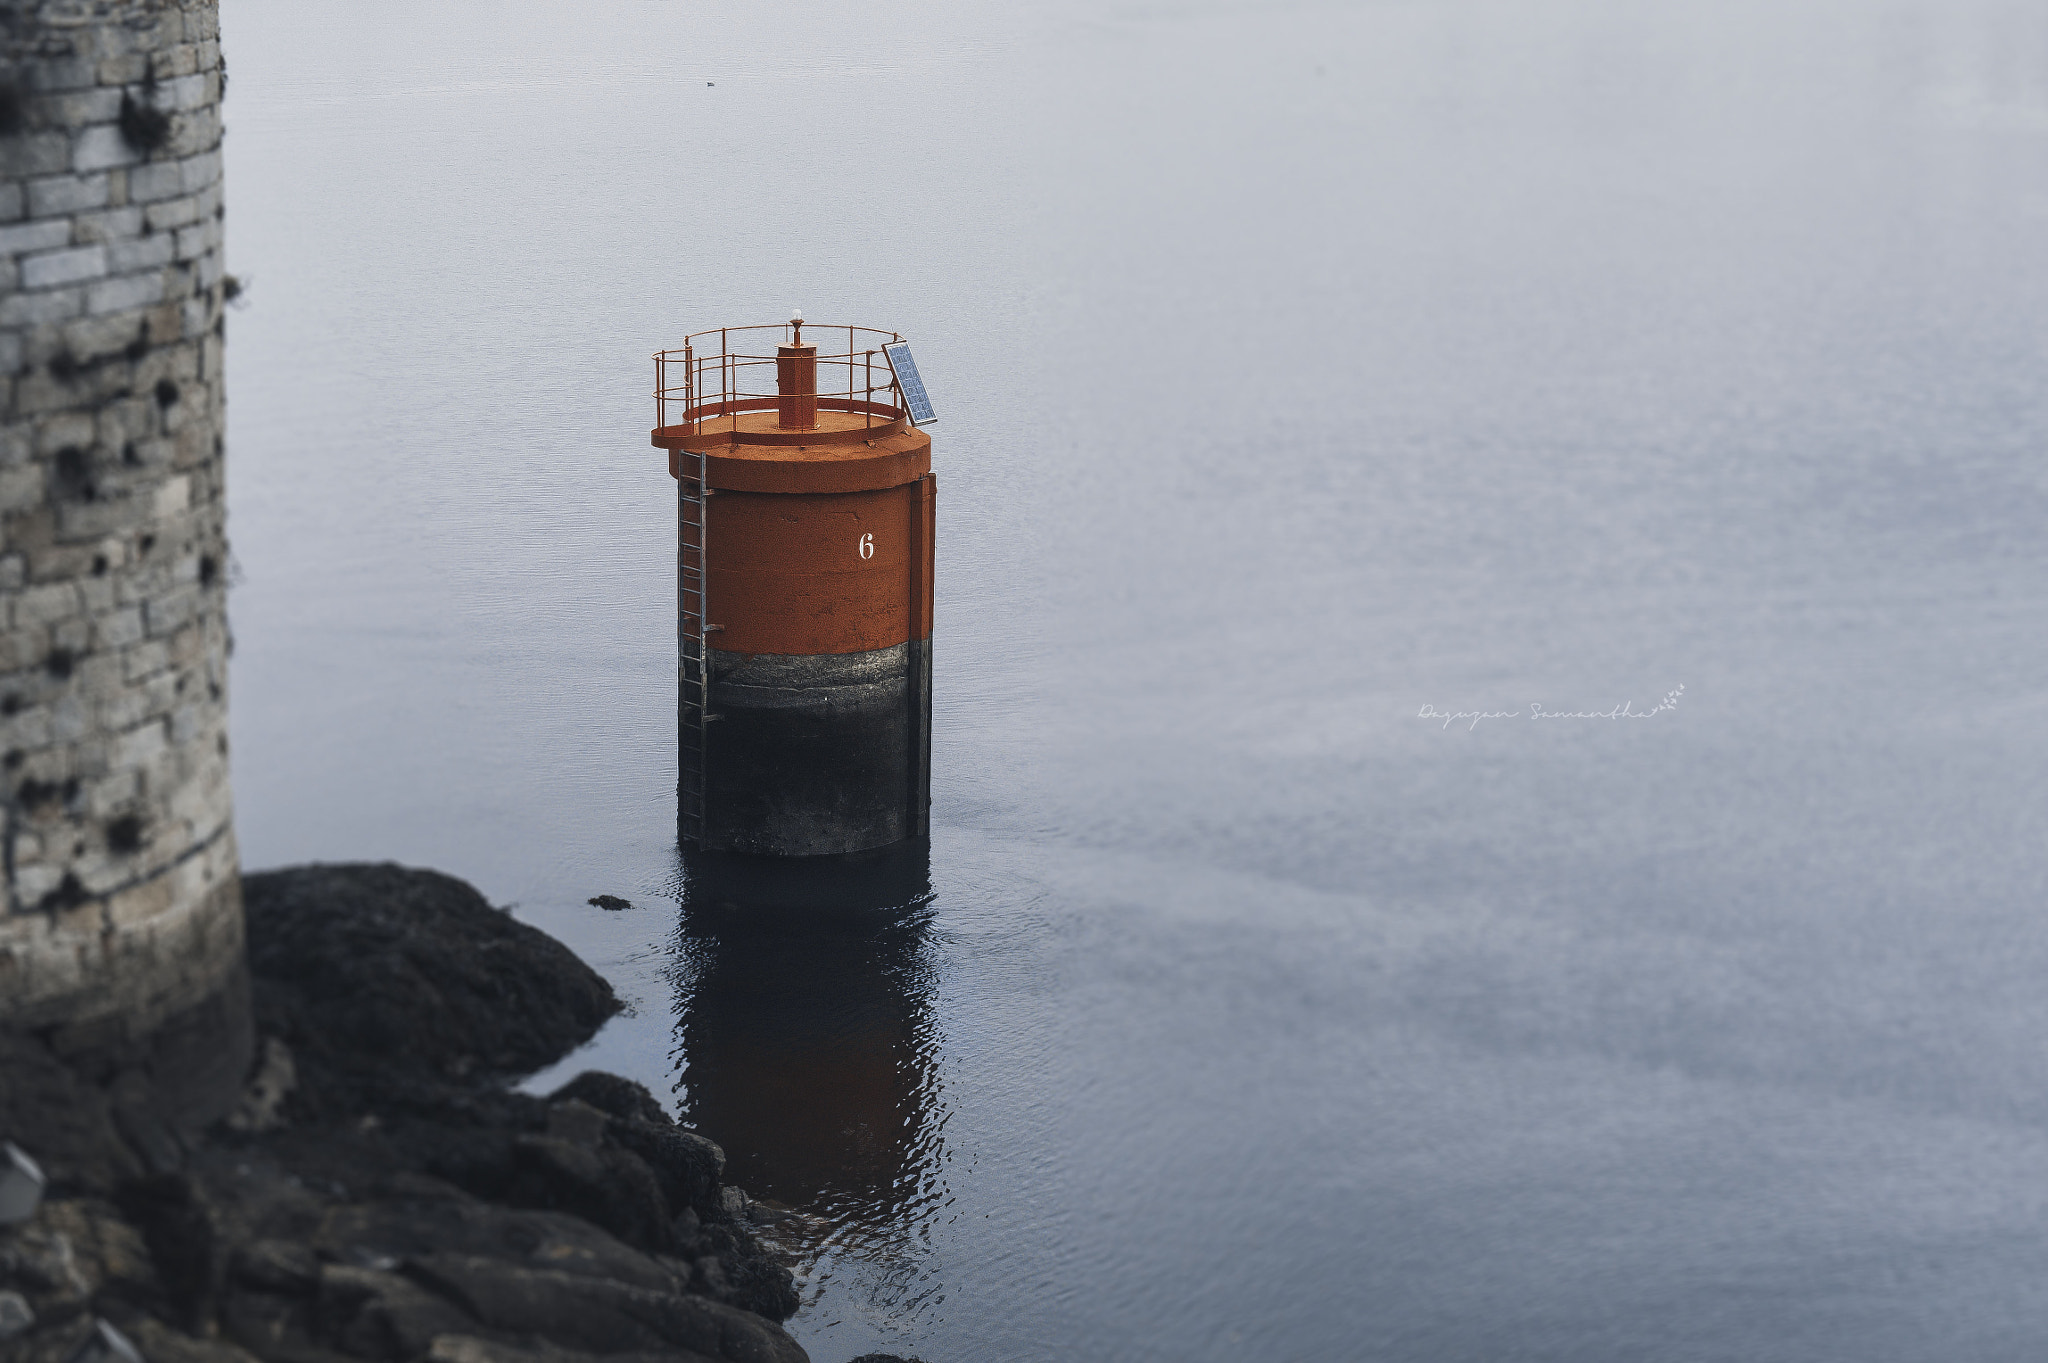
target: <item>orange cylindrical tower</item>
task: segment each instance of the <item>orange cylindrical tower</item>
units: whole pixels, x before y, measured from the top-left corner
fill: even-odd
[[[683,349],[657,355],[657,444],[678,481],[679,831],[685,846],[787,856],[857,852],[927,834],[935,494],[930,438],[915,426],[888,354],[902,337],[855,327],[812,327],[826,344],[806,343],[799,318],[787,328],[731,328],[693,335]]]

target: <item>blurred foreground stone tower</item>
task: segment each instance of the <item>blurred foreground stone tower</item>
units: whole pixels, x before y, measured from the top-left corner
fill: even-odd
[[[89,1074],[140,1071],[179,1121],[203,1122],[230,1104],[247,1066],[250,1042],[239,886],[228,777],[223,450],[220,63],[216,0],[0,0],[0,626],[0,791],[4,791],[4,905],[0,905],[0,1026],[34,1032]]]

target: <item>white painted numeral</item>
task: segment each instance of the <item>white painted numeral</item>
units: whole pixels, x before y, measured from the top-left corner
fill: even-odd
[[[873,556],[874,550],[873,537],[872,533],[867,533],[861,537],[858,548],[860,558],[864,560],[869,559]]]

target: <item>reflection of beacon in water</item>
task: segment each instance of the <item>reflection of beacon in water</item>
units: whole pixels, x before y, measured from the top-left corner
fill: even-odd
[[[710,854],[692,855],[681,942],[687,979],[679,1032],[686,1122],[718,1139],[729,1157],[727,1179],[756,1197],[809,1209],[844,1227],[887,1236],[932,1199],[938,1183],[938,1123],[932,1110],[934,1033],[927,993],[924,929],[929,887],[929,846],[920,839],[875,854],[824,863],[785,862]]]
[[[928,833],[931,621],[935,490],[929,437],[916,428],[934,419],[906,345],[897,334],[839,326],[811,328],[830,350],[805,340],[800,313],[787,326],[730,328],[698,333],[656,356],[657,424],[651,442],[666,449],[679,491],[678,602],[680,701],[679,833],[684,846],[791,857],[857,852]]]

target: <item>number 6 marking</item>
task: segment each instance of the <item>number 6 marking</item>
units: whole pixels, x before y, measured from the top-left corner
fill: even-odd
[[[872,533],[867,533],[860,538],[858,549],[860,558],[864,560],[872,558],[874,551],[873,537]]]

